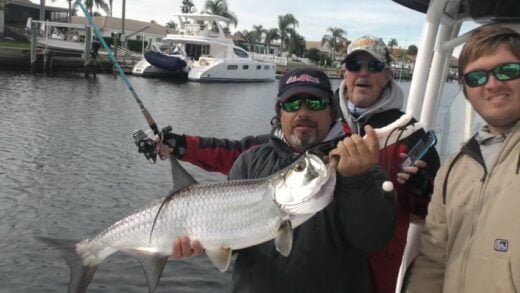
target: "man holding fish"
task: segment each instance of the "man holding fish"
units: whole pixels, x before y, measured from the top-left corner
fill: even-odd
[[[277,244],[271,241],[239,250],[233,272],[233,292],[369,292],[370,282],[367,254],[383,247],[393,235],[394,223],[394,194],[389,186],[383,191],[384,173],[376,166],[379,154],[379,144],[374,130],[369,126],[364,127],[367,134],[365,139],[356,134],[345,138],[338,116],[338,106],[327,77],[322,71],[311,69],[297,69],[286,74],[280,81],[273,135],[264,144],[256,146],[241,154],[229,172],[229,179],[241,179],[264,178],[286,167],[301,154],[307,151],[330,152],[330,156],[337,159],[336,183],[333,202],[294,230],[292,248],[287,257],[277,252]],[[174,242],[172,254],[176,257],[196,255],[201,252],[201,245],[197,240],[180,237]],[[169,151],[166,147],[160,153],[162,158],[169,157]]]
[[[388,143],[384,138],[380,145],[379,163],[394,184],[397,193],[395,230],[393,238],[383,249],[374,252],[369,256],[372,281],[371,292],[384,293],[395,292],[397,278],[407,239],[408,228],[411,221],[423,223],[433,186],[433,179],[440,164],[440,160],[435,148],[431,148],[422,159],[417,161],[410,167],[401,168],[401,159],[412,149],[414,145],[425,137],[425,129],[419,128],[407,135],[402,135],[402,125],[391,126],[391,131],[400,136],[400,140],[394,143]],[[388,49],[380,38],[372,36],[363,36],[353,41],[343,62],[345,66],[344,78],[334,95],[338,105],[335,109],[339,112],[338,117],[342,118],[345,135],[359,134],[365,136],[364,125],[380,128],[395,124],[406,115],[401,111],[404,101],[404,95],[398,84],[394,81],[390,66],[391,58]],[[173,153],[182,160],[196,165],[209,171],[216,171],[227,174],[236,158],[241,152],[259,144],[265,143],[269,136],[249,136],[237,141],[170,133],[167,139],[173,147]],[[408,124],[416,123],[414,118]],[[189,247],[187,240],[182,243]]]

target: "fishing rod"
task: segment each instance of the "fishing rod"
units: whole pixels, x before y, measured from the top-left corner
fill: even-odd
[[[117,61],[112,51],[104,39],[100,31],[94,22],[92,18],[80,0],[76,0],[75,4],[79,6],[88,20],[97,38],[101,43],[107,52],[110,60],[130,91],[134,99],[137,103],[148,125],[155,135],[161,135],[161,134],[156,123],[149,112],[145,107],[126,75]],[[135,142],[139,149],[139,152],[144,154],[147,159],[151,162],[154,163],[156,159],[157,153],[155,145],[150,137],[146,135],[143,130],[137,130],[132,133]],[[168,131],[168,127],[162,130],[163,132]]]

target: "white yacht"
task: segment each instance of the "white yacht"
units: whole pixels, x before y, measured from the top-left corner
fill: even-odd
[[[225,37],[223,26],[225,24],[229,24],[230,20],[224,17],[210,14],[177,14],[179,21],[179,32],[176,34],[168,34],[162,41],[159,48],[163,51],[169,48],[176,48],[185,55],[187,65],[185,69],[188,74],[188,79],[192,81],[209,82],[241,82],[274,81],[276,73],[276,65],[273,63],[255,61],[252,57],[249,52],[235,45],[232,40]],[[139,70],[144,72],[153,70],[151,69],[143,68]],[[137,64],[134,70],[137,70]]]

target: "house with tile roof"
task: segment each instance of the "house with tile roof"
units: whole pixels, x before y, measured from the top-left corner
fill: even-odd
[[[174,33],[173,30],[153,22],[146,22],[130,19],[126,19],[124,25],[125,35],[127,35],[129,40],[145,40],[154,42],[158,42],[169,33]],[[123,28],[122,18],[103,16],[94,16],[93,21],[105,37],[109,37],[115,33],[121,33]],[[72,16],[71,23],[76,24],[87,24],[88,22],[87,18],[79,16]]]

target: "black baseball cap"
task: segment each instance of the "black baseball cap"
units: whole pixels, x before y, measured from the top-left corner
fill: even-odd
[[[328,76],[323,71],[312,68],[301,68],[297,69],[293,69],[282,76],[279,85],[278,100],[282,102],[296,95],[312,95],[317,97],[331,99],[333,94]]]

